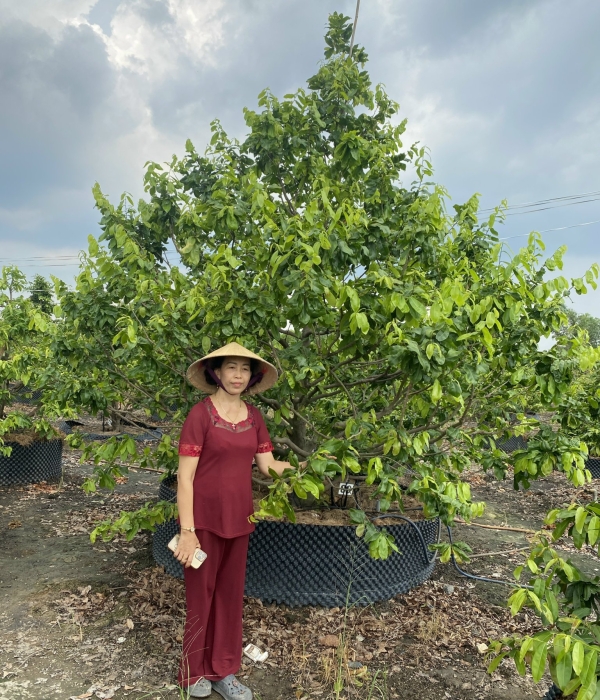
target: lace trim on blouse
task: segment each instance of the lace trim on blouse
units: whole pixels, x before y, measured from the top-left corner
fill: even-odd
[[[238,433],[246,431],[255,427],[256,425],[252,406],[246,404],[248,413],[247,418],[235,424],[226,420],[220,416],[210,397],[207,397],[204,401],[210,416],[212,422],[215,427],[224,429],[230,432]]]
[[[179,443],[178,454],[182,456],[186,456],[199,457],[202,451],[202,446],[195,445],[191,444]]]
[[[258,454],[263,453],[272,452],[274,448],[270,440],[266,442],[262,443],[261,442],[258,446],[256,453]]]

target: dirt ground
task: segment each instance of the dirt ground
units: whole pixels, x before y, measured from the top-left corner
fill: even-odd
[[[114,492],[85,495],[80,487],[92,467],[78,464],[79,453],[66,450],[64,484],[0,489],[0,698],[10,700],[74,699],[180,699],[175,681],[185,609],[182,583],[166,575],[152,561],[148,534],[137,535],[132,541],[90,544],[89,534],[95,522],[135,508],[157,496],[158,474],[133,470]],[[538,685],[519,677],[508,662],[490,677],[486,672],[481,646],[493,637],[535,629],[536,620],[525,612],[513,620],[504,606],[509,586],[479,583],[460,576],[451,566],[438,564],[431,580],[407,594],[377,605],[347,610],[265,605],[254,599],[246,599],[245,637],[271,652],[266,664],[244,664],[239,675],[253,688],[256,700],[303,700],[332,698],[336,676],[345,682],[338,699],[383,700],[394,698],[426,700],[525,700],[542,697],[548,686],[548,678]],[[529,492],[515,494],[509,482],[496,483],[475,469],[469,476],[475,499],[489,503],[480,524],[536,530],[547,508],[576,499],[591,500],[594,486],[576,490],[557,474],[534,484]],[[523,555],[510,550],[526,546],[528,533],[458,525],[453,536],[472,545],[475,556],[465,570],[495,578],[508,579]],[[600,567],[595,553],[562,550],[589,571]]]

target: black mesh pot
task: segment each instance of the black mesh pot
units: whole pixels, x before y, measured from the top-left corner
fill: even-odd
[[[136,441],[144,441],[157,440],[162,437],[162,431],[155,429],[151,429],[146,432],[138,434],[134,434],[123,432],[116,435],[117,439],[126,436],[133,438]],[[73,434],[73,426],[82,426],[83,424],[77,421],[69,420],[60,420],[57,427],[66,434]],[[89,433],[80,431],[80,434],[83,439],[90,441],[108,440],[112,436],[105,433]]]
[[[511,453],[517,450],[523,450],[527,449],[527,442],[523,436],[513,436],[506,441],[501,443],[497,443],[497,448],[502,450],[507,453]]]
[[[290,606],[315,605],[334,607],[350,604],[364,605],[386,599],[405,592],[429,578],[434,568],[434,555],[427,550],[427,545],[437,542],[439,533],[439,520],[411,522],[386,527],[393,536],[402,554],[393,554],[385,561],[371,559],[364,540],[357,538],[353,526],[326,526],[295,524],[284,522],[260,522],[251,536],[246,574],[246,594],[268,602],[284,603]]]
[[[174,535],[179,533],[179,526],[175,520],[170,520],[157,526],[153,538],[153,556],[156,562],[164,567],[166,572],[174,577],[183,579],[183,567],[174,557],[172,553],[167,547],[167,545]],[[176,502],[176,477],[172,476],[160,482],[158,499],[162,501]]]
[[[326,526],[294,524],[283,522],[259,522],[250,537],[245,590],[246,594],[270,602],[283,603],[290,606],[317,605],[336,607],[346,603],[359,605],[387,599],[404,592],[421,583],[431,575],[435,564],[433,553],[428,551],[427,545],[437,542],[439,535],[439,520],[411,522],[388,526],[388,531],[393,535],[402,554],[394,554],[385,561],[373,560],[369,555],[367,545],[355,535],[355,528],[351,526]],[[153,547],[154,558],[170,575],[183,578],[183,569],[165,545],[178,531],[177,522],[171,521],[158,527],[154,536]],[[176,494],[168,482],[161,482],[160,499],[171,500]]]
[[[23,446],[17,443],[6,441],[6,445],[12,448],[10,457],[0,456],[0,486],[24,485],[33,483],[57,481],[62,477],[62,457],[63,441],[59,439],[48,441],[36,441],[27,446]]]
[[[585,465],[587,469],[591,472],[593,478],[596,479],[600,478],[600,457],[589,457],[586,461]]]
[[[13,400],[18,403],[25,404],[34,404],[39,403],[43,395],[43,390],[36,390],[29,387],[22,387],[13,395]]]

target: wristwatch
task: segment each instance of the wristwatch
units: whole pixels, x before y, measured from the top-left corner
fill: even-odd
[[[180,527],[181,531],[186,530],[191,532],[195,532],[195,527]]]

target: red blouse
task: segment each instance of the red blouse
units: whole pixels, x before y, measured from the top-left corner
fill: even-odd
[[[236,424],[229,423],[219,415],[209,396],[192,408],[183,425],[179,445],[179,455],[198,456],[199,460],[194,479],[194,524],[196,529],[210,531],[223,538],[231,538],[248,534],[254,530],[254,524],[248,521],[248,517],[254,512],[251,475],[254,454],[270,452],[273,448],[263,417],[257,407],[247,404],[248,418]]]

